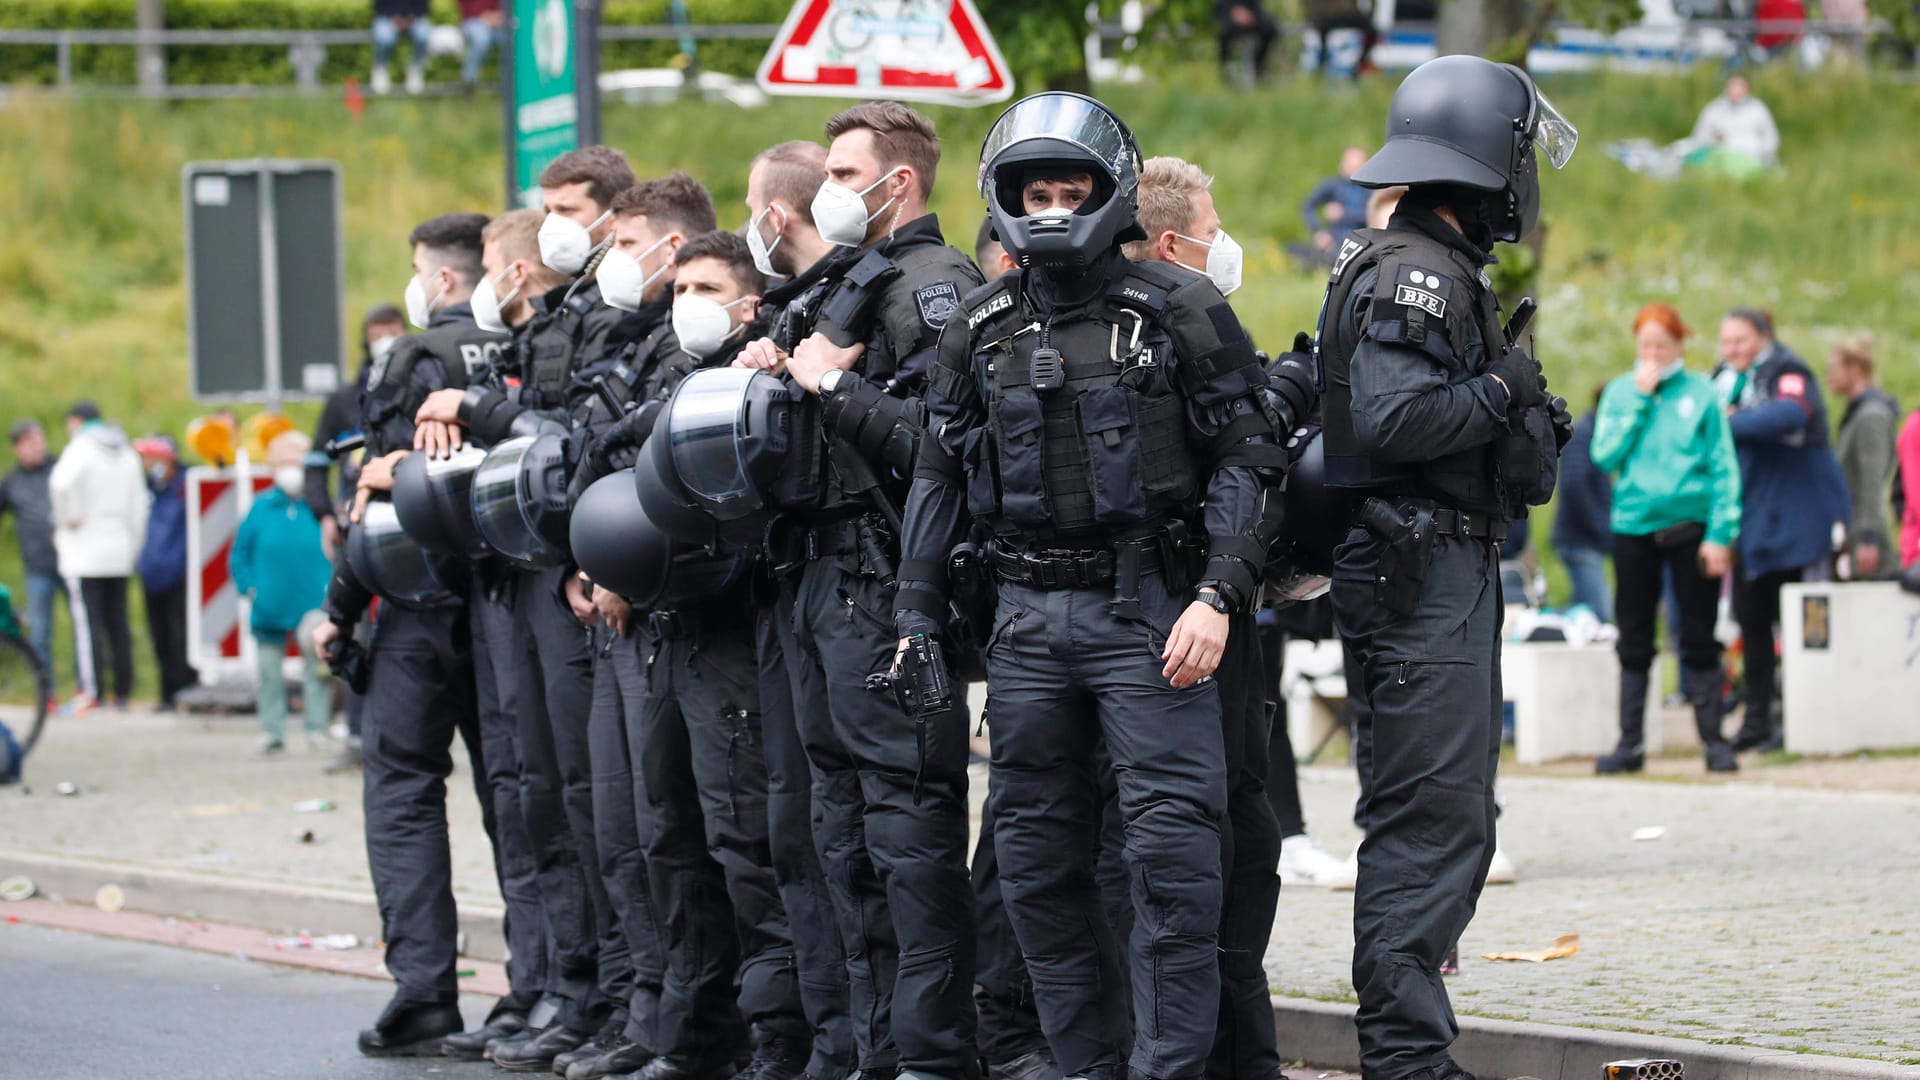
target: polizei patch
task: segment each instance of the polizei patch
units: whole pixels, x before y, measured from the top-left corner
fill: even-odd
[[[1444,294],[1447,288],[1445,279],[1438,274],[1415,267],[1403,267],[1396,285],[1395,298],[1396,303],[1424,311],[1436,318],[1444,318],[1447,304]]]
[[[984,322],[996,314],[1010,309],[1012,305],[1012,296],[1010,292],[1001,292],[992,299],[985,307],[971,314],[969,318],[969,329],[976,329]]]
[[[940,281],[916,289],[915,296],[923,321],[931,328],[942,329],[961,305],[956,287],[952,282]]]

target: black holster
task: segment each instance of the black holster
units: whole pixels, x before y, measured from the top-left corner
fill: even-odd
[[[1410,616],[1416,608],[1430,568],[1436,534],[1433,503],[1426,500],[1404,499],[1395,504],[1374,496],[1366,500],[1360,508],[1359,523],[1383,542],[1383,549],[1374,583],[1375,601],[1385,610],[1398,617]]]

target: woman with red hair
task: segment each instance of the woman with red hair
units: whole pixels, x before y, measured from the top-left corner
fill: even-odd
[[[1722,576],[1728,572],[1741,514],[1740,472],[1725,413],[1711,380],[1685,369],[1682,345],[1689,331],[1672,306],[1650,303],[1636,315],[1633,327],[1637,359],[1632,373],[1614,378],[1602,395],[1591,450],[1594,465],[1615,478],[1611,514],[1616,582],[1617,651],[1621,666],[1619,746],[1596,764],[1600,774],[1636,772],[1644,766],[1644,724],[1663,571],[1671,573],[1678,614],[1683,692],[1693,705],[1709,771],[1735,771],[1735,753],[1722,735],[1720,647],[1713,633]]]

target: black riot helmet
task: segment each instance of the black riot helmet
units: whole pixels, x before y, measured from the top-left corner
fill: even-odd
[[[445,459],[435,459],[424,453],[407,454],[394,469],[392,499],[400,523],[406,534],[426,549],[444,554],[479,560],[492,554],[480,531],[473,512],[472,491],[474,477],[487,452],[469,444]]]
[[[405,603],[421,603],[437,598],[447,591],[429,552],[403,530],[394,503],[384,498],[370,501],[363,509],[360,521],[351,526],[345,539],[345,556],[355,578],[381,596]]]
[[[1121,242],[1145,238],[1137,223],[1137,189],[1143,162],[1132,132],[1112,111],[1095,99],[1075,93],[1049,91],[1025,97],[1006,109],[991,128],[982,146],[979,185],[996,237],[1020,265],[1068,271],[1080,270]],[[1028,215],[1024,202],[1024,188],[1033,180],[1060,179],[1083,174],[1092,175],[1094,192],[1076,211]]]
[[[638,496],[635,478],[625,470],[602,477],[579,496],[570,521],[570,542],[575,562],[593,582],[648,610],[666,610],[697,599],[716,595],[747,574],[751,560],[743,549],[714,550],[676,540],[652,520]]]
[[[550,430],[503,441],[488,451],[474,474],[471,490],[473,513],[482,537],[494,552],[523,569],[536,569],[563,564],[568,560],[568,469],[565,434]]]
[[[1364,187],[1444,185],[1487,194],[1477,206],[1453,206],[1453,210],[1488,225],[1495,240],[1514,241],[1531,231],[1538,217],[1539,200],[1536,149],[1556,168],[1563,167],[1574,152],[1579,134],[1519,68],[1468,55],[1450,55],[1423,63],[1405,78],[1391,99],[1383,146],[1351,179]]]
[[[784,382],[769,373],[739,368],[706,368],[689,374],[673,392],[639,456],[655,470],[639,488],[642,499],[663,529],[692,543],[707,543],[716,522],[727,535],[746,536],[770,519],[777,506],[775,495],[782,469],[802,435],[796,431],[799,402]],[[699,511],[710,523],[704,531],[696,532],[693,519],[670,509],[668,502]],[[635,469],[639,479],[646,470]]]
[[[1317,422],[1292,432],[1287,447],[1290,462],[1283,494],[1286,527],[1284,537],[1273,552],[1291,566],[1319,575],[1331,574],[1334,548],[1343,541],[1354,517],[1359,492],[1327,485],[1324,439]],[[1274,577],[1270,567],[1268,578]]]

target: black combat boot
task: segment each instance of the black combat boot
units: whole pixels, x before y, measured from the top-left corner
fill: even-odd
[[[1694,709],[1697,729],[1703,745],[1707,771],[1712,772],[1732,772],[1738,769],[1735,749],[1723,736],[1722,675],[1718,667],[1683,671],[1682,681],[1683,689]]]
[[[1613,752],[1598,759],[1596,763],[1596,774],[1607,775],[1641,772],[1644,766],[1644,738],[1645,716],[1650,676],[1647,670],[1622,670],[1620,682],[1620,702],[1619,709],[1621,733],[1619,744]]]
[[[441,1056],[444,1037],[462,1031],[464,1023],[456,1003],[427,1004],[395,1001],[389,1003],[374,1027],[359,1032],[358,1044],[361,1054],[372,1057],[402,1057]]]

